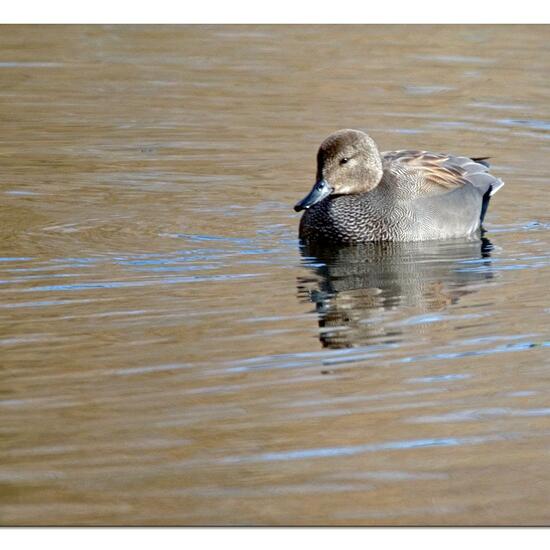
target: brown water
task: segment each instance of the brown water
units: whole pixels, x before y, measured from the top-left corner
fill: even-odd
[[[1,209],[0,292],[0,523],[5,524],[550,524],[550,211],[548,207],[550,136],[550,27],[68,27],[1,27],[0,32]],[[416,148],[493,157],[494,172],[508,183],[491,204],[485,242],[448,242],[338,250],[301,250],[297,238],[298,215],[291,208],[313,183],[316,147],[327,134],[343,126],[368,130],[383,149]]]

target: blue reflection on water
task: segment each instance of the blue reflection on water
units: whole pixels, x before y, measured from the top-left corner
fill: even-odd
[[[245,456],[233,456],[225,457],[221,462],[228,463],[239,463],[271,461],[282,461],[345,456],[350,456],[363,453],[390,450],[404,450],[431,447],[446,447],[457,446],[465,444],[470,444],[483,443],[491,438],[487,436],[471,436],[473,437],[455,438],[444,438],[422,439],[399,441],[395,441],[382,443],[340,447],[332,447],[267,453]]]

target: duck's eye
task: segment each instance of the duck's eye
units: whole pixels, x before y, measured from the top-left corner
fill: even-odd
[[[342,165],[346,164],[350,159],[346,157],[345,157],[340,160],[339,164]]]

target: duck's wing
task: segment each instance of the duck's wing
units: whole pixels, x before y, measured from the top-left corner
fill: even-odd
[[[425,196],[436,195],[459,189],[469,183],[479,190],[481,194],[491,196],[505,184],[500,179],[489,173],[489,165],[486,157],[472,158],[433,153],[425,151],[401,150],[381,153],[385,172],[394,177],[405,177],[420,186],[420,194]]]

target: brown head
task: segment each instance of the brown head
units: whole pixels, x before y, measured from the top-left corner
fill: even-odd
[[[329,195],[358,194],[368,192],[377,186],[381,179],[383,171],[381,157],[375,142],[366,133],[356,130],[346,129],[337,131],[324,140],[319,149],[317,156],[317,173],[316,182],[310,193],[293,208],[297,211],[306,209],[322,200]]]

